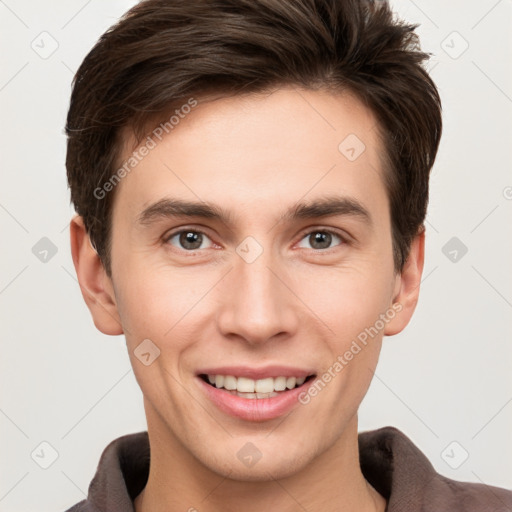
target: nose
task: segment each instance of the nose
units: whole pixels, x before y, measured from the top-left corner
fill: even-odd
[[[279,338],[285,339],[293,336],[297,329],[301,312],[299,307],[301,303],[295,294],[284,263],[278,261],[278,257],[273,255],[271,250],[265,250],[253,261],[241,257],[237,254],[234,259],[234,266],[223,281],[223,285],[218,289],[219,297],[219,311],[216,316],[219,328],[223,336],[233,339],[242,339],[248,344],[255,345]]]

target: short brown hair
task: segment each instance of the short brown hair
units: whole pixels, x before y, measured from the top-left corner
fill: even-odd
[[[407,257],[412,240],[423,227],[427,208],[429,175],[437,152],[442,129],[441,104],[437,89],[422,64],[429,56],[420,49],[415,26],[396,19],[386,1],[365,0],[144,0],[131,9],[101,37],[82,63],[75,76],[66,126],[68,136],[66,166],[72,202],[77,213],[83,217],[86,228],[109,276],[111,272],[111,217],[113,190],[102,200],[93,192],[112,176],[120,153],[122,128],[130,128],[140,136],[149,122],[192,96],[198,97],[213,88],[227,97],[291,84],[311,89],[348,90],[369,107],[378,120],[387,163],[386,184],[390,205],[395,270],[400,272]]]

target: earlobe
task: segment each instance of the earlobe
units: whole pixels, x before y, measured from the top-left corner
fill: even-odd
[[[96,251],[93,247],[81,216],[75,215],[70,224],[70,236],[72,257],[83,297],[91,313],[95,326],[103,333],[109,335],[117,335],[124,334],[117,308],[112,285],[109,286],[110,280]]]
[[[396,278],[397,289],[395,291],[393,309],[398,312],[394,318],[388,322],[384,330],[384,335],[391,336],[399,333],[407,326],[415,310],[418,300],[424,263],[425,230],[422,228],[412,242],[409,254],[401,273]]]

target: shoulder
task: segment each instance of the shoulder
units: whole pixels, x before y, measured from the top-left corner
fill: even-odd
[[[477,512],[512,512],[512,491],[502,488],[481,483],[463,482],[450,479],[441,475],[437,474],[437,478],[433,485],[429,486],[429,491],[432,496],[433,507],[438,501],[441,507],[440,499],[444,497],[450,500],[450,509],[454,511]]]
[[[95,512],[97,511],[92,508],[91,508],[90,504],[88,504],[87,500],[82,500],[71,507],[64,512]]]
[[[512,491],[481,483],[461,482],[446,477],[438,473],[427,458],[408,436],[396,428],[387,426],[376,430],[359,433],[360,466],[367,481],[388,501],[387,512],[508,512],[512,512]]]
[[[112,511],[133,512],[133,498],[139,494],[146,484],[149,472],[150,454],[148,434],[146,431],[122,436],[109,443],[102,453],[93,479],[90,484],[87,499],[77,503],[64,512],[89,512]]]

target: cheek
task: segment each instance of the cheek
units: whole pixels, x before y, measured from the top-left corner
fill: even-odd
[[[307,302],[318,315],[334,331],[334,335],[341,343],[348,337],[356,335],[362,330],[374,324],[379,317],[390,305],[390,298],[392,294],[392,283],[389,270],[380,266],[376,261],[372,262],[373,269],[359,268],[348,268],[329,273],[322,277],[320,273],[316,278],[310,278],[310,282],[316,284],[304,286],[303,295],[307,298]]]
[[[321,381],[317,387],[320,398],[317,402],[315,396],[306,396],[303,400],[312,402],[317,415],[328,427],[333,437],[338,435],[345,425],[345,421],[354,415],[367,392],[377,365],[382,343],[383,322],[380,317],[390,308],[389,299],[391,292],[384,273],[374,272],[370,278],[367,273],[351,272],[350,275],[340,276],[336,279],[326,280],[323,294],[316,294],[318,317],[322,319],[329,328],[326,340],[322,372],[317,378]],[[338,419],[333,422],[332,411],[339,411]],[[329,300],[320,301],[323,296],[327,296]],[[315,301],[315,296],[311,296],[311,301]]]
[[[380,263],[374,260],[372,269],[366,268],[351,272],[337,282],[331,282],[326,292],[331,299],[325,311],[325,317],[331,319],[329,324],[334,332],[330,344],[331,360],[328,364],[332,366],[337,362],[335,374],[343,376],[336,381],[341,388],[349,387],[353,390],[358,390],[359,394],[354,403],[358,403],[365,394],[378,361],[385,325],[396,315],[391,306],[392,286],[390,263]]]
[[[122,277],[123,283],[119,290],[118,307],[123,324],[129,332],[127,338],[132,334],[162,340],[172,337],[173,330],[180,320],[186,316],[195,314],[193,307],[204,294],[206,290],[207,279],[205,277],[201,286],[197,282],[197,278],[182,269],[162,268],[150,268],[144,265],[136,266]]]
[[[152,270],[148,268],[131,272],[124,276],[123,285],[119,291],[118,304],[123,325],[130,359],[137,380],[144,393],[153,404],[159,403],[163,407],[168,407],[168,397],[174,387],[175,379],[181,382],[184,359],[183,353],[195,346],[197,337],[187,327],[198,320],[193,317],[199,313],[193,307],[204,294],[204,290],[195,289],[189,278],[185,278],[175,270],[165,269]],[[149,353],[149,362],[147,366],[144,362],[144,353]],[[175,390],[181,390],[179,385]]]

